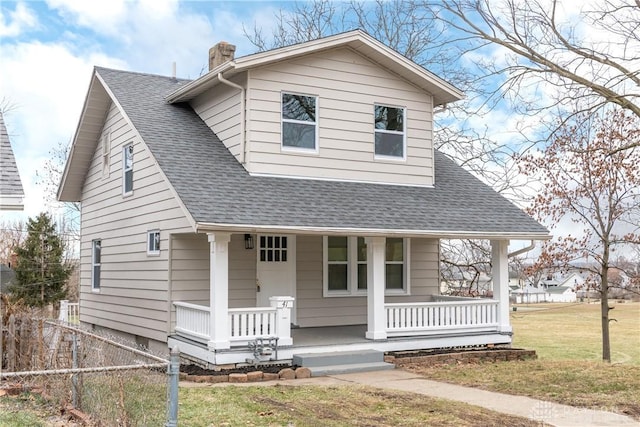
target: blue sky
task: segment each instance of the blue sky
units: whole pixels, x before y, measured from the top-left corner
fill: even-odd
[[[0,213],[0,221],[24,220],[50,208],[44,201],[44,187],[36,185],[38,173],[42,174],[51,149],[72,139],[78,122],[93,66],[99,66],[166,75],[172,74],[172,63],[176,63],[178,77],[197,78],[208,66],[208,49],[219,41],[224,40],[237,45],[236,57],[252,53],[256,50],[244,35],[243,26],[251,30],[255,25],[269,35],[275,23],[275,15],[281,9],[293,8],[293,2],[261,1],[104,0],[64,0],[20,1],[0,0],[0,99],[15,107],[4,116],[26,193],[24,213]],[[468,117],[468,125],[481,131],[486,128],[497,141],[510,141],[514,136],[517,123],[533,119],[513,115],[504,109],[495,109],[488,115]],[[504,53],[497,49],[489,48],[478,54],[489,55],[498,62]]]
[[[50,150],[58,144],[70,142],[76,128],[91,74],[93,65],[144,72],[171,75],[172,63],[176,61],[178,77],[195,78],[208,66],[208,49],[221,39],[237,45],[236,56],[250,54],[255,50],[243,34],[243,25],[252,29],[255,22],[268,32],[278,9],[290,7],[292,3],[259,1],[247,2],[157,0],[70,0],[14,1],[0,0],[0,99],[14,107],[4,116],[26,193],[24,213],[1,213],[0,221],[27,218],[49,208],[44,204],[43,189],[36,185],[37,173],[42,172]]]

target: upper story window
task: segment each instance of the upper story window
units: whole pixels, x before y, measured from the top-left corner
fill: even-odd
[[[317,97],[313,96],[287,93],[282,93],[282,147],[288,149],[299,149],[313,151],[317,151]]]
[[[91,282],[93,291],[98,291],[100,288],[101,259],[101,240],[92,240],[92,261]]]
[[[110,165],[110,147],[111,133],[107,131],[103,133],[101,140],[102,154],[103,178],[108,178],[110,170],[109,171]]]
[[[374,109],[375,157],[398,159],[405,159],[406,154],[405,133],[405,109],[400,107],[396,107],[380,105],[375,105]]]
[[[129,144],[123,147],[123,195],[127,195],[132,194],[133,190],[133,144]]]
[[[152,230],[147,233],[147,254],[149,255],[156,256],[160,255],[160,230]]]
[[[366,295],[367,287],[367,251],[364,237],[330,236],[324,236],[324,296],[343,296]],[[401,238],[387,238],[385,248],[385,288],[387,294],[408,293],[408,283],[407,279],[408,259],[406,255],[408,250],[409,240]]]

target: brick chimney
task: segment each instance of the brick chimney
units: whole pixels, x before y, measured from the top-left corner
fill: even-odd
[[[209,49],[209,71],[226,62],[233,60],[236,46],[228,43],[224,41],[221,41]]]

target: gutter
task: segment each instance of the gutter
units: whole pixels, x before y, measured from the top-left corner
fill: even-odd
[[[525,240],[529,239],[544,240],[550,239],[552,235],[535,235],[529,234],[521,235],[506,233],[492,233],[465,231],[455,232],[448,232],[440,230],[424,230],[420,231],[403,229],[395,230],[360,228],[327,227],[315,226],[294,226],[215,223],[197,222],[195,229],[196,233],[216,232],[245,233],[298,234],[347,235],[370,236],[395,236],[400,237],[454,239],[466,238],[494,240],[498,239],[513,240]],[[521,249],[515,253],[520,253]]]
[[[534,240],[531,240],[531,242],[529,246],[520,249],[510,253],[507,256],[507,258],[511,258],[530,251],[530,250],[534,249],[536,244]]]
[[[245,164],[246,150],[245,116],[246,89],[242,86],[228,80],[223,77],[222,72],[219,72],[217,75],[218,80],[222,83],[226,85],[240,90],[241,97],[240,126],[240,131],[241,143],[239,161],[241,164]]]
[[[180,102],[184,101],[183,96],[191,91],[208,84],[217,77],[218,74],[229,70],[235,68],[235,61],[227,61],[209,72],[203,76],[184,85],[172,93],[168,95],[165,99],[167,103],[171,104],[175,102]]]

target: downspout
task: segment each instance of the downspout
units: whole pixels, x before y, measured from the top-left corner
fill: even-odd
[[[245,164],[246,139],[245,128],[245,102],[246,89],[242,86],[228,80],[223,77],[222,73],[218,73],[217,77],[220,82],[229,86],[240,90],[241,92],[240,131],[241,143],[239,160],[241,164]]]
[[[527,252],[535,248],[535,241],[531,239],[531,242],[529,246],[520,249],[510,253],[508,253],[507,258],[511,258]]]
[[[448,105],[445,103],[440,106],[440,108],[434,108],[432,114],[434,114],[434,115],[445,111],[448,109]]]

